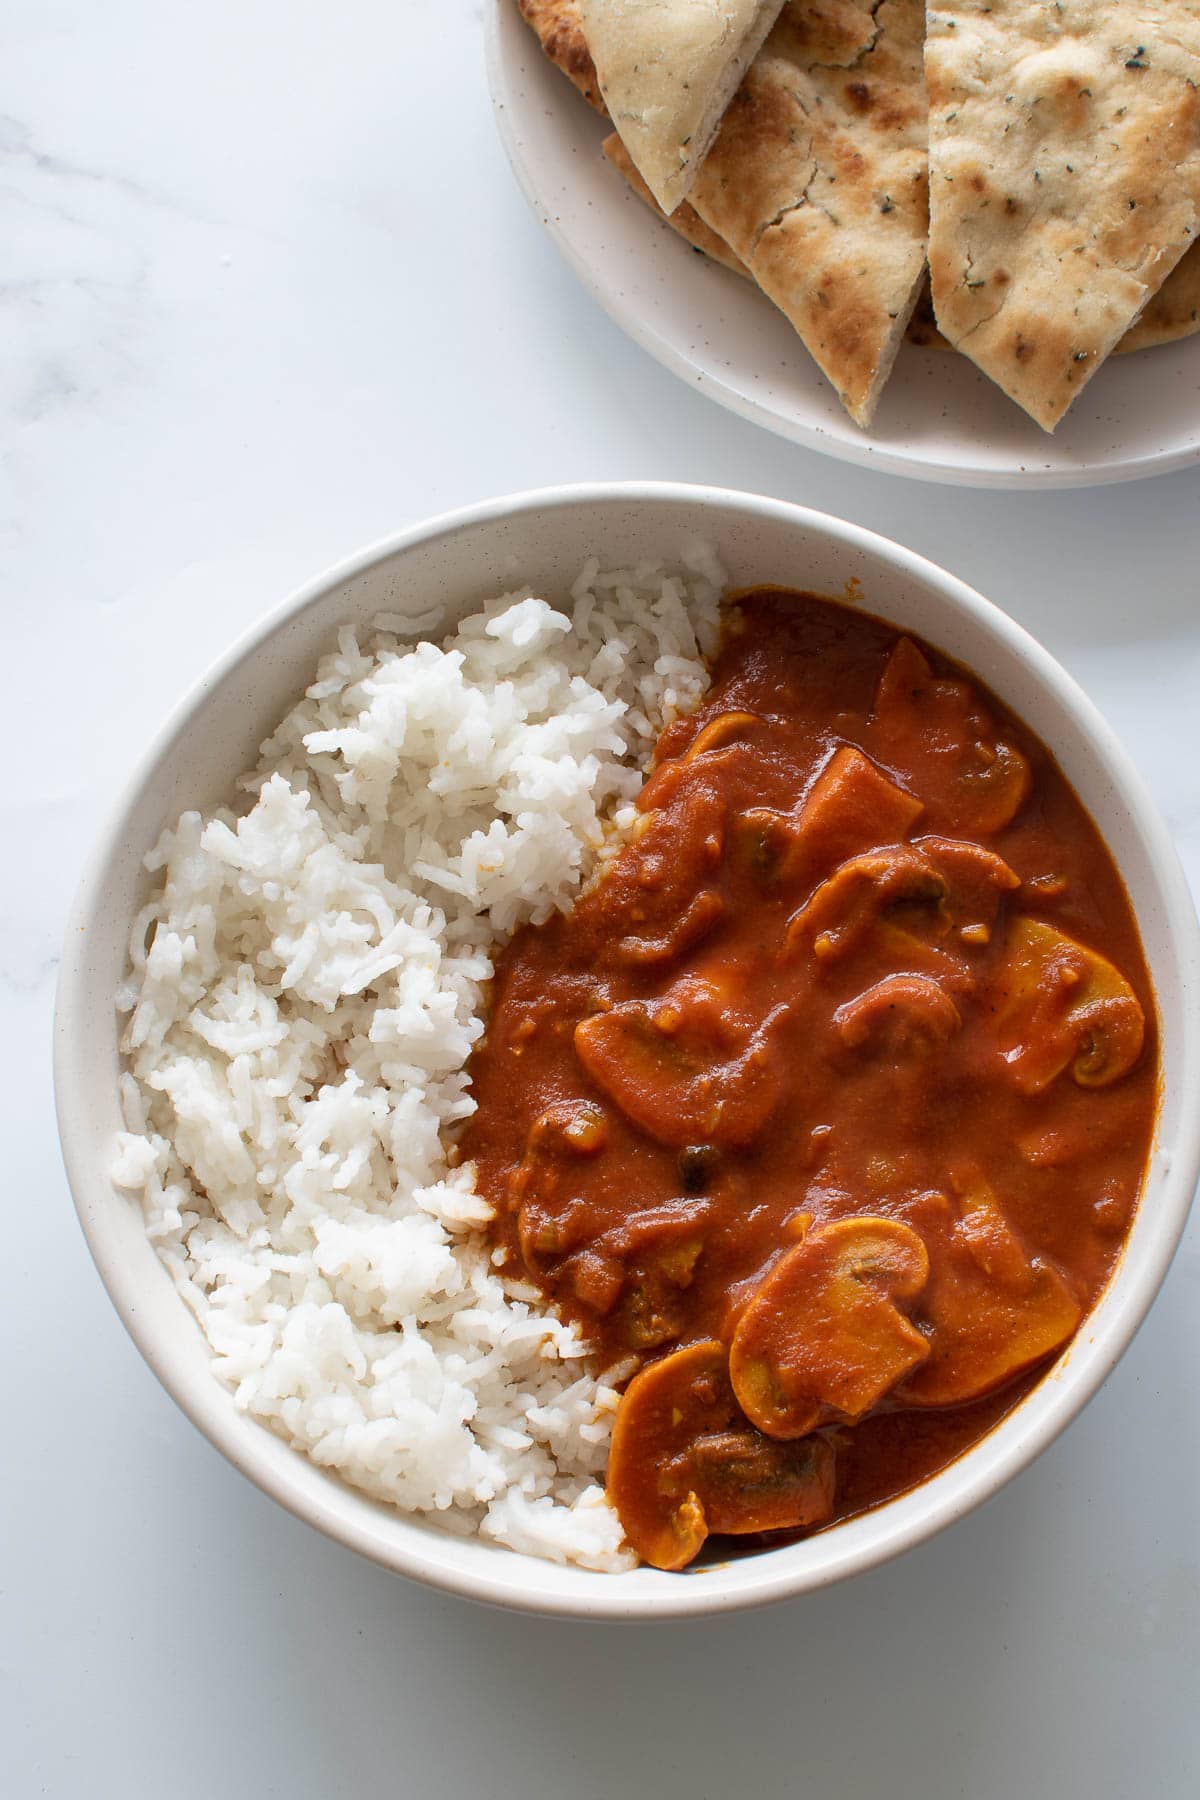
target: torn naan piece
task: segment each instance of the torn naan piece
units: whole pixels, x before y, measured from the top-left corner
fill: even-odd
[[[856,423],[867,426],[895,358],[924,277],[927,227],[926,105],[922,61],[924,0],[825,0],[817,7],[790,0],[729,109],[690,198],[699,216],[726,242],[792,324]]]
[[[926,65],[930,101],[931,187],[930,262],[934,307],[942,332],[1047,431],[1051,431],[1196,238],[1200,219],[1200,10],[1195,0],[1142,0],[1123,9],[1095,0],[951,0],[929,8]]]
[[[603,116],[606,112],[595,68],[584,34],[580,13],[580,0],[518,0],[519,10],[536,35],[548,59],[563,72],[589,103]]]
[[[687,201],[671,215],[664,214],[629,158],[617,134],[611,133],[600,146],[607,160],[621,173],[636,196],[644,203],[660,222],[668,226],[691,246],[748,282],[754,284],[752,273],[726,243],[702,220]],[[916,346],[948,350],[952,348],[937,329],[928,283],[924,281],[906,331],[906,341]]]
[[[632,159],[662,209],[669,214],[686,198],[728,105],[781,9],[782,0],[578,0],[579,16],[607,110]]]

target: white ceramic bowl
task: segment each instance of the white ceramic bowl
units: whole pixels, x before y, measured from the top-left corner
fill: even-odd
[[[157,1377],[209,1439],[265,1492],[332,1537],[399,1572],[483,1601],[582,1617],[666,1617],[719,1611],[794,1595],[866,1569],[930,1536],[993,1493],[1045,1447],[1094,1393],[1130,1341],[1156,1294],[1181,1233],[1200,1164],[1200,937],[1189,892],[1165,829],[1122,748],[1080,689],[1024,631],[968,587],[911,552],[851,525],[778,501],[723,491],[654,484],[604,484],[504,498],[434,520],[360,554],[323,576],[258,623],[194,688],[153,742],[97,845],[76,902],[62,961],[55,1031],[55,1078],[67,1173],[92,1255],[125,1324]],[[207,808],[229,796],[234,778],[253,763],[259,742],[298,696],[339,623],[442,605],[448,630],[476,600],[526,582],[539,594],[561,592],[593,551],[611,565],[649,556],[671,558],[696,534],[712,542],[736,585],[775,581],[840,596],[855,581],[864,607],[919,634],[978,673],[1050,746],[1111,846],[1135,906],[1159,1002],[1164,1087],[1152,1166],[1124,1257],[1099,1304],[1048,1376],[984,1441],[935,1479],[880,1509],[799,1543],[675,1575],[644,1568],[616,1576],[557,1566],[449,1534],[369,1500],[315,1466],[237,1408],[213,1375],[202,1336],[144,1234],[139,1207],[105,1179],[118,1127],[116,986],[124,968],[128,930],[145,885],[141,856],[183,808]]]

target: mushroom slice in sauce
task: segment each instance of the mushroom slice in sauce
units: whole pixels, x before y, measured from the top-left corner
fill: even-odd
[[[997,1390],[1059,1348],[1071,1337],[1081,1318],[1080,1306],[1058,1270],[1046,1260],[1030,1258],[1009,1224],[990,1185],[977,1173],[962,1184],[954,1203],[939,1195],[928,1197],[920,1212],[920,1223],[930,1254],[930,1277],[920,1304],[920,1317],[929,1329],[930,1354],[905,1380],[898,1396],[905,1404],[938,1407],[964,1404]]]
[[[939,792],[940,823],[953,830],[968,829],[975,835],[997,833],[1013,820],[1030,792],[1032,777],[1028,761],[1015,747],[997,739],[992,721],[969,682],[934,675],[927,659],[910,639],[901,638],[892,652],[879,682],[872,719],[874,742],[883,761],[905,770],[922,793],[929,777],[931,790]]]
[[[747,1145],[759,1134],[778,1101],[785,1077],[776,1041],[787,1007],[776,1006],[756,1031],[731,1024],[720,992],[699,981],[687,980],[658,1002],[630,1001],[580,1021],[574,1032],[575,1052],[589,1077],[635,1126],[660,1143],[678,1149],[701,1141],[718,1145]]]
[[[620,1303],[616,1328],[626,1347],[636,1350],[652,1349],[676,1334],[684,1320],[679,1309],[682,1296],[691,1285],[705,1245],[705,1230],[713,1211],[713,1202],[703,1197],[680,1198],[639,1212],[595,1238],[587,1250],[563,1266],[560,1273],[570,1279],[578,1297],[595,1311],[606,1314]]]
[[[703,888],[697,893],[684,910],[667,929],[656,934],[629,934],[619,940],[613,949],[618,962],[644,966],[667,963],[678,959],[697,946],[724,915],[725,906],[719,894],[713,888]]]
[[[1104,1087],[1126,1074],[1139,1059],[1146,1029],[1143,1010],[1132,988],[1110,960],[1047,924],[1022,916],[1009,925],[1004,963],[997,979],[998,1037],[1001,1054],[1020,1093],[1040,1093],[1070,1064],[1074,1080],[1082,1087]]]
[[[1005,861],[984,847],[961,840],[925,837],[908,844],[887,845],[842,863],[789,921],[786,942],[790,953],[813,954],[818,960],[837,959],[872,942],[877,952],[882,947],[881,932],[903,920],[910,937],[918,935],[930,945],[947,944],[955,933],[955,944],[987,944],[1004,896],[1020,887],[1020,879]]]
[[[690,1457],[694,1480],[702,1498],[708,1531],[734,1535],[790,1529],[810,1529],[831,1516],[835,1481],[835,1451],[825,1439],[816,1435],[790,1444],[772,1440],[743,1423],[742,1427],[697,1438]]]
[[[727,747],[731,743],[742,738],[755,727],[764,723],[760,714],[743,710],[732,710],[717,715],[701,728],[681,758],[684,763],[693,762],[699,757]]]
[[[559,1101],[541,1113],[530,1128],[521,1162],[509,1180],[506,1199],[516,1216],[519,1243],[528,1268],[538,1268],[544,1259],[561,1255],[572,1243],[572,1215],[577,1219],[579,1208],[573,1204],[567,1172],[575,1160],[596,1156],[608,1141],[607,1121],[597,1103],[580,1099]]]
[[[660,763],[646,781],[637,799],[638,810],[651,813],[667,806],[683,791],[694,791],[696,785],[710,789],[714,763],[726,763],[735,760],[746,738],[755,728],[766,723],[759,714],[741,710],[732,710],[717,715],[701,728],[685,751]]]
[[[618,1409],[608,1461],[607,1490],[629,1542],[642,1559],[663,1570],[681,1569],[695,1557],[710,1531],[737,1534],[819,1525],[831,1515],[834,1495],[834,1451],[823,1439],[788,1446],[770,1443],[748,1428],[730,1386],[726,1349],[711,1339],[674,1352],[645,1367],[632,1379]]]
[[[920,1295],[930,1271],[923,1239],[910,1227],[892,1219],[865,1216],[844,1219],[816,1228],[773,1266],[740,1317],[730,1349],[730,1374],[737,1400],[751,1421],[770,1437],[800,1438],[830,1420],[857,1421],[929,1354],[929,1343],[905,1313]]]
[[[975,942],[986,942],[1005,896],[1021,888],[1020,877],[1001,857],[984,846],[962,839],[927,836],[914,840],[913,848],[927,857],[946,882],[946,891],[942,904],[949,924],[965,935],[975,932]]]
[[[832,1021],[843,1043],[850,1049],[908,1051],[927,1048],[950,1039],[961,1027],[962,1017],[952,998],[932,979],[926,975],[904,973],[885,977],[835,1011]]]
[[[668,940],[699,895],[716,897],[712,880],[724,853],[727,801],[722,791],[706,778],[703,758],[692,776],[680,762],[665,763],[638,798],[639,814],[636,832],[636,856],[618,861],[607,879],[594,888],[590,903],[597,917],[609,921],[611,937],[628,942],[632,961],[657,960],[656,941]],[[707,898],[702,907],[708,911],[700,930],[700,915],[690,920],[686,930],[699,936],[715,922],[718,912]],[[660,775],[671,780],[651,797],[649,791]],[[649,948],[649,956],[639,956],[639,944]]]
[[[814,955],[820,960],[841,957],[854,949],[888,910],[905,904],[941,902],[947,891],[947,882],[929,859],[910,846],[896,844],[844,861],[789,921],[786,938],[787,952]]]

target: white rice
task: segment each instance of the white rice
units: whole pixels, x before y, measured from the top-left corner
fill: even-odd
[[[403,622],[381,617],[364,643],[345,628],[303,698],[267,742],[235,808],[184,814],[145,860],[162,878],[132,931],[130,976],[122,990],[125,1118],[113,1178],[141,1195],[149,1234],[201,1324],[218,1374],[244,1408],[313,1459],[379,1499],[532,1554],[613,1570],[630,1561],[601,1484],[616,1394],[593,1377],[577,1334],[495,1271],[470,1165],[454,1166],[453,1134],[473,1109],[464,1068],[478,1036],[492,957],[516,925],[570,905],[612,829],[621,830],[662,724],[695,704],[706,684],[723,574],[700,546],[674,574],[657,565],[605,573],[589,562],[560,611],[542,599],[512,593],[476,611],[444,644],[405,644]]]

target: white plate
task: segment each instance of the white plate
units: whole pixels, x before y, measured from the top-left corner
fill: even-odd
[[[488,73],[500,134],[525,195],[585,285],[623,329],[668,368],[737,413],[812,449],[855,463],[917,478],[974,486],[1063,487],[1127,480],[1165,472],[1200,460],[1200,337],[1113,359],[1098,373],[1053,437],[1047,436],[962,356],[904,346],[869,433],[856,428],[780,313],[745,281],[700,256],[653,216],[599,153],[607,128],[543,55],[512,0],[488,0],[487,19]]]

